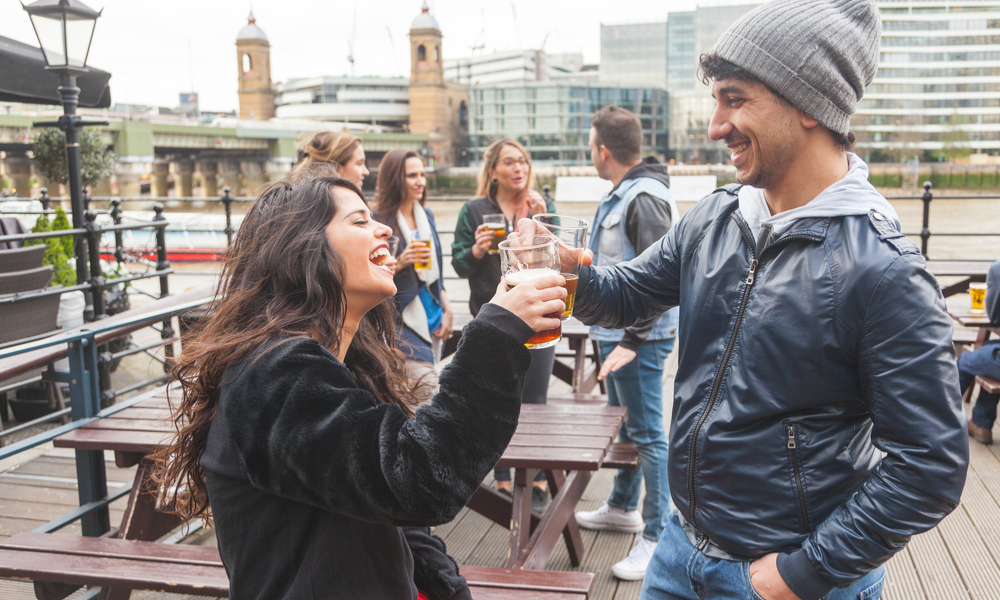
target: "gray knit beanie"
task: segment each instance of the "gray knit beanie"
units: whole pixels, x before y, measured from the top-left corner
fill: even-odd
[[[773,0],[756,8],[743,16],[726,31],[712,49],[711,53],[742,68],[832,131],[847,135],[851,115],[877,71],[881,30],[881,20],[874,0]]]

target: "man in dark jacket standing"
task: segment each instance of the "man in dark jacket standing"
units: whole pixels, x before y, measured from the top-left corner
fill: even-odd
[[[644,578],[642,598],[799,600],[879,598],[884,578],[884,563],[916,534],[932,528],[957,506],[967,471],[968,445],[952,341],[952,325],[940,290],[915,245],[900,233],[896,213],[867,181],[867,165],[850,150],[849,119],[877,70],[881,24],[874,0],[773,0],[742,16],[700,61],[717,103],[708,135],[727,143],[742,186],[728,186],[701,200],[662,240],[633,260],[614,267],[583,267],[573,314],[584,322],[614,328],[627,326],[679,304],[678,361],[670,437],[669,487],[677,509],[670,514]]]
[[[598,342],[602,365],[598,378],[606,378],[610,406],[626,406],[629,415],[620,435],[620,441],[635,443],[641,459],[638,470],[618,470],[613,489],[607,502],[596,510],[576,513],[577,522],[583,528],[641,533],[627,557],[612,566],[615,577],[628,580],[642,579],[665,522],[670,503],[667,467],[669,449],[663,421],[663,368],[666,357],[673,348],[676,335],[678,312],[676,308],[624,329],[591,328],[590,338]],[[610,266],[632,259],[662,238],[677,219],[676,207],[670,196],[668,170],[653,157],[642,160],[642,124],[637,116],[620,106],[608,106],[593,114],[589,142],[592,160],[601,178],[611,181],[615,186],[599,203],[592,229],[590,243],[595,265]],[[641,518],[637,511],[642,481],[646,489]]]

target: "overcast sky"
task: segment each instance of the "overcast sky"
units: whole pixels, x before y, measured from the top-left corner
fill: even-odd
[[[203,110],[232,110],[238,106],[235,38],[245,23],[252,2],[237,0],[83,0],[89,7],[105,10],[97,25],[88,64],[112,72],[112,95],[115,102],[177,106],[179,92],[199,91]],[[272,80],[278,82],[297,77],[350,74],[348,43],[353,37],[356,75],[409,75],[409,26],[420,11],[422,0],[255,0],[252,10],[271,43]],[[668,11],[692,10],[697,0],[489,0],[432,0],[431,11],[442,28],[444,59],[468,56],[472,45],[485,44],[486,51],[539,47],[547,36],[546,52],[582,52],[587,63],[600,62],[600,24],[665,21]],[[0,0],[0,35],[38,46],[29,19],[17,0]],[[699,4],[728,3],[724,0],[710,0]]]

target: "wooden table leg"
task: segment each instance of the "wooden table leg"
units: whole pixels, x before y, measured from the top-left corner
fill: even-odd
[[[571,562],[572,567],[579,566],[583,561],[585,550],[580,533],[578,524],[575,518],[575,514],[571,513],[567,522],[566,526],[563,530],[563,536]],[[559,470],[550,470],[545,473],[548,480],[550,492],[553,496],[557,496],[559,491],[565,486],[565,475],[563,471]],[[575,502],[573,506],[575,512]]]
[[[575,523],[574,510],[586,487],[591,475],[590,471],[571,471],[566,477],[563,486],[556,495],[537,528],[532,534],[526,545],[522,546],[515,560],[509,560],[506,567],[537,570],[543,570],[560,534],[568,527],[571,520]],[[582,541],[577,553],[583,555]],[[513,530],[512,532],[512,551],[513,549]]]
[[[501,493],[486,484],[481,484],[467,504],[467,507],[503,527],[509,528],[511,524],[512,508],[512,498]],[[533,531],[541,519],[540,515],[532,510],[531,517],[531,531]]]
[[[156,488],[151,478],[153,462],[149,456],[144,456],[139,462],[128,504],[116,537],[123,539],[146,541],[155,541],[182,523],[179,517],[157,511],[157,501]],[[98,600],[128,600],[132,590],[128,588],[113,587],[103,589]]]
[[[515,566],[523,549],[528,545],[531,534],[531,493],[532,481],[537,473],[537,469],[526,469],[519,468],[515,469],[512,491],[512,515],[510,523],[510,550],[507,567],[511,568]]]

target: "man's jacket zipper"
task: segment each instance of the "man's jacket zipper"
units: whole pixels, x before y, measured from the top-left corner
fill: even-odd
[[[743,320],[757,273],[762,266],[762,260],[764,253],[793,240],[799,239],[815,241],[823,239],[817,236],[800,234],[782,237],[773,244],[765,243],[758,253],[745,224],[736,219],[739,230],[751,252],[751,260],[739,309],[734,327],[713,384],[708,403],[698,420],[693,431],[689,448],[689,473],[688,477],[689,495],[689,509],[688,522],[697,528],[696,515],[697,502],[695,490],[695,470],[697,462],[697,443],[702,429],[713,409],[720,391],[721,383],[730,361]]]
[[[794,477],[802,515],[803,523],[807,531],[811,531],[811,527],[806,506],[806,500],[796,450],[797,447],[796,442],[794,425],[788,425],[788,436],[787,447],[790,451],[792,461]]]

